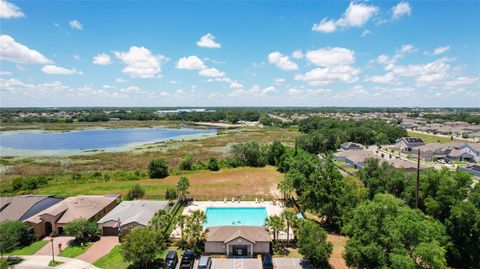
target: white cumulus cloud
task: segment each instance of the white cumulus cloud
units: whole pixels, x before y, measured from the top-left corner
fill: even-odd
[[[110,56],[104,53],[101,53],[93,57],[93,63],[99,65],[108,65],[112,64],[112,61]]]
[[[226,74],[222,72],[215,68],[206,68],[201,70],[200,70],[198,74],[201,76],[217,78],[218,77],[224,77],[225,75]]]
[[[333,66],[329,67],[321,68],[316,68],[304,74],[297,74],[294,79],[306,82],[312,85],[323,85],[332,83],[337,82],[352,83],[357,81],[360,70],[351,66]]]
[[[16,6],[15,4],[8,2],[5,0],[0,0],[0,18],[7,19],[13,18],[24,17],[25,16],[21,9]]]
[[[409,3],[407,2],[401,2],[392,8],[392,19],[397,19],[405,15],[411,15],[411,7]]]
[[[442,47],[435,48],[433,52],[431,53],[434,55],[438,55],[446,52],[450,50],[450,46],[440,46]]]
[[[11,36],[5,35],[0,35],[0,60],[8,61],[20,64],[44,64],[51,63],[51,61],[43,55],[37,51],[29,48],[26,46],[15,41]]]
[[[207,33],[207,34],[201,37],[199,41],[198,40],[196,44],[200,47],[209,48],[220,48],[221,46],[222,45],[216,42],[215,41],[215,36],[209,33]]]
[[[307,52],[306,57],[309,61],[319,66],[328,66],[349,65],[355,63],[355,55],[354,51],[345,48],[339,47],[335,47],[333,48],[324,48]]]
[[[290,60],[288,56],[284,55],[277,51],[270,53],[268,56],[269,63],[273,64],[277,67],[283,70],[296,70],[298,69],[298,65]]]
[[[149,49],[143,47],[131,46],[127,52],[114,52],[115,56],[123,62],[127,66],[121,71],[133,78],[153,78],[159,76],[161,73],[161,64],[166,61],[166,57],[162,55],[155,55],[151,53]]]
[[[81,30],[83,30],[83,25],[77,20],[73,20],[69,21],[69,24],[72,29]]]
[[[198,57],[194,55],[190,56],[181,58],[177,61],[176,66],[177,69],[194,70],[201,70],[207,68],[203,61]]]
[[[76,68],[70,69],[69,69],[61,67],[54,65],[46,65],[42,68],[42,72],[47,73],[45,74],[64,75],[83,75],[83,72],[75,69]]]
[[[378,7],[364,3],[351,2],[341,18],[337,20],[330,19],[330,20],[326,18],[322,19],[320,23],[313,25],[312,30],[320,32],[327,33],[335,32],[340,27],[344,28],[349,27],[360,27],[364,25],[379,11]]]

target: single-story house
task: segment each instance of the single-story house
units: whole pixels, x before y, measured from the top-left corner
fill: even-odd
[[[117,235],[120,230],[129,230],[137,226],[146,227],[156,212],[160,210],[165,210],[168,205],[168,201],[139,200],[133,201],[124,201],[96,222],[101,230],[103,235]]]
[[[400,150],[408,152],[412,151],[412,147],[413,148],[425,145],[425,143],[421,138],[411,137],[403,137],[401,138],[396,140],[396,145]]]
[[[93,195],[82,195],[80,196],[70,197],[46,209],[27,219],[25,222],[31,225],[34,229],[35,235],[40,236],[48,235],[55,230],[58,234],[62,234],[65,225],[71,222],[80,219],[95,220],[104,216],[114,208],[117,204],[118,195],[95,196]]]
[[[352,165],[355,169],[359,169],[365,167],[365,161],[370,158],[374,158],[379,160],[381,162],[386,162],[392,165],[397,168],[400,168],[408,170],[413,170],[417,169],[417,163],[409,161],[395,157],[390,158],[386,156],[382,157],[378,155],[373,152],[366,150],[355,150],[353,151],[343,151],[337,152],[334,156],[334,160],[339,161],[344,161],[347,163]]]
[[[438,159],[445,159],[463,161],[467,161],[471,162],[480,160],[480,143],[466,143],[452,142],[444,144],[436,142],[432,143],[428,143],[423,146],[420,146],[412,149],[412,154],[417,155],[420,150],[420,157],[427,161],[435,161]]]
[[[23,221],[40,212],[62,201],[62,198],[56,198],[52,196],[44,195],[21,195],[23,196],[5,197],[0,197],[0,222],[10,220],[19,221]]]
[[[352,142],[348,142],[340,145],[341,149],[344,150],[360,150],[365,149],[365,146],[361,144]]]
[[[229,256],[241,256],[252,257],[257,254],[270,254],[271,237],[270,234],[265,227],[257,226],[214,226],[206,229],[205,250],[205,254],[209,255],[212,254],[221,254]]]

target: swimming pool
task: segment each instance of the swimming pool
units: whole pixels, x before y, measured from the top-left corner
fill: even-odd
[[[267,212],[265,207],[252,208],[252,207],[231,208],[223,207],[215,208],[217,207],[209,207],[206,211],[207,220],[204,225],[205,227],[220,226],[264,226],[267,216]]]

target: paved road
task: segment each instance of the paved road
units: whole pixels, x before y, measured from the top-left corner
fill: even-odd
[[[52,268],[48,266],[52,256],[44,255],[33,255],[31,256],[20,256],[24,261],[19,264],[15,265],[15,269],[47,269]],[[63,269],[101,269],[96,267],[89,263],[76,259],[69,258],[63,257],[55,257],[56,261],[60,261],[64,262],[64,263],[54,268]]]
[[[104,256],[108,254],[113,248],[115,245],[119,244],[119,241],[117,236],[102,236],[99,241],[94,242],[92,246],[84,253],[75,258],[89,263],[92,263]]]
[[[233,259],[217,258],[212,259],[212,269],[262,269],[262,265],[260,259],[252,258],[241,258]],[[273,258],[274,268],[279,269],[314,269],[312,265],[309,263],[297,258]]]

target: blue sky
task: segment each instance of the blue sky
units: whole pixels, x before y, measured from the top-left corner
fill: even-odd
[[[212,1],[208,2],[190,1],[171,2],[161,1],[0,1],[0,85],[2,106],[439,106],[480,107],[480,1],[371,1],[367,2],[329,1]]]

